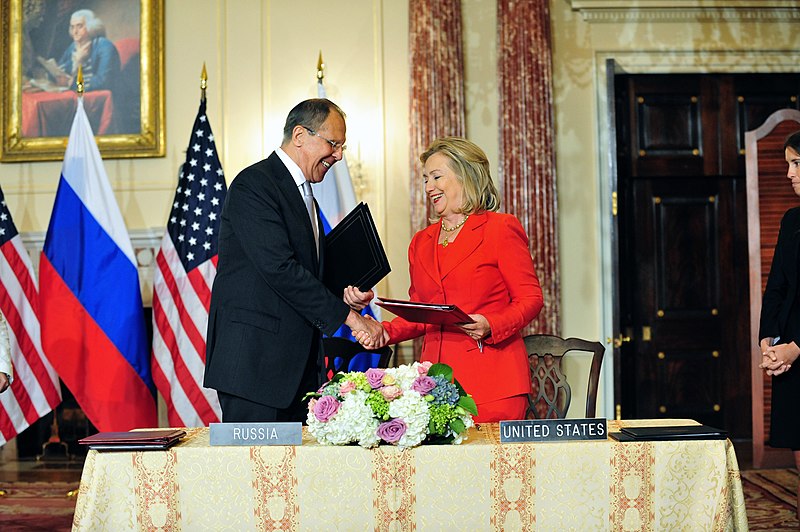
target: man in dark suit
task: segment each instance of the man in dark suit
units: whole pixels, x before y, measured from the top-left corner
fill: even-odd
[[[225,422],[302,421],[307,416],[303,396],[322,385],[324,373],[321,333],[332,334],[344,323],[353,329],[377,336],[382,334],[380,323],[356,313],[371,299],[373,293],[358,293],[361,302],[350,307],[343,300],[343,294],[332,294],[321,281],[325,258],[324,236],[318,210],[312,199],[304,197],[304,189],[322,180],[330,167],[342,158],[346,133],[345,114],[328,99],[312,99],[299,103],[287,116],[281,147],[267,158],[243,170],[232,182],[227,194],[221,217],[218,269],[212,290],[207,337],[207,355],[204,385],[217,390]]]

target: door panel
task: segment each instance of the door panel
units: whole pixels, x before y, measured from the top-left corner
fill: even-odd
[[[756,128],[773,110],[797,106],[800,77],[796,74],[758,74],[636,75],[620,74],[615,83],[619,232],[620,328],[632,341],[620,347],[618,384],[622,418],[690,418],[727,429],[733,438],[751,438],[750,358],[747,238],[744,157],[740,154],[745,130]]]

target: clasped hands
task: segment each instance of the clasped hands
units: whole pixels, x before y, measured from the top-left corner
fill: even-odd
[[[776,376],[788,371],[793,363],[800,355],[800,349],[794,341],[788,344],[782,344],[772,345],[774,339],[770,337],[761,340],[760,345],[762,353],[762,361],[758,368],[764,369],[767,375]]]
[[[350,306],[351,311],[345,323],[351,328],[352,334],[361,345],[368,349],[378,349],[386,345],[390,339],[389,335],[380,322],[369,316],[361,316],[360,312],[374,297],[374,291],[362,292],[357,287],[349,286],[344,289],[343,301]],[[488,320],[482,314],[470,314],[469,316],[473,319],[473,323],[457,325],[462,331],[476,341],[480,348],[482,340],[491,334],[491,329]]]

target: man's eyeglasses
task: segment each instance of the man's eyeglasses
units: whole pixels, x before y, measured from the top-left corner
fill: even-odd
[[[314,130],[306,126],[301,126],[308,131],[310,135],[315,136],[323,140],[329,144],[332,148],[334,152],[341,148],[343,153],[346,149],[346,145],[329,139],[324,137],[320,135]]]

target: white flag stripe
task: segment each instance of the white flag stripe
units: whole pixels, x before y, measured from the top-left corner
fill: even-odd
[[[199,417],[193,404],[185,393],[181,384],[178,380],[177,375],[172,358],[164,357],[163,353],[170,352],[157,329],[154,330],[153,341],[153,349],[155,353],[161,353],[162,356],[157,357],[156,362],[164,375],[169,387],[168,397],[165,397],[169,407],[174,411],[174,415],[179,415],[182,426],[195,426],[203,424]]]
[[[171,240],[168,234],[162,243],[161,252],[164,256],[165,262],[175,281],[177,290],[192,322],[205,340],[208,317],[208,314],[188,278]],[[157,289],[162,303],[172,299],[157,261],[155,270],[154,289]],[[178,310],[176,306],[168,305],[163,308],[172,314],[177,314]],[[173,319],[179,319],[178,315],[170,316],[170,322],[173,323]]]
[[[82,98],[78,98],[78,107],[68,141],[62,169],[62,176],[99,224],[135,267],[137,263],[133,253],[133,248],[121,212],[118,208],[109,208],[110,205],[118,205],[102,161],[92,130],[85,112]],[[96,176],[92,180],[86,176]]]
[[[6,290],[13,305],[20,316],[22,323],[26,324],[24,331],[29,338],[35,352],[30,355],[36,356],[48,375],[52,383],[56,383],[54,388],[59,389],[57,374],[48,359],[44,356],[41,344],[41,331],[38,325],[38,319],[17,277],[6,261],[0,261],[0,282]],[[23,353],[18,336],[23,331],[17,331],[9,325],[8,330],[15,370],[15,377],[22,380],[39,413],[46,413],[50,411],[37,378],[33,372],[26,357]],[[19,239],[15,237],[12,242]],[[23,256],[27,258],[27,254]]]
[[[38,322],[38,318],[17,277],[5,261],[0,261],[0,284],[5,285],[11,299],[23,322],[27,323],[31,323],[30,319]],[[55,377],[55,371],[47,358],[43,356],[43,352],[41,344],[41,332],[40,327],[26,327],[26,331],[31,340],[36,351],[50,373]],[[9,334],[15,334],[14,331],[9,330]]]
[[[39,320],[35,310],[38,306],[38,295],[37,284],[30,258],[14,225],[0,190],[0,292],[3,296],[3,309],[7,323],[10,355],[14,372],[12,388],[0,396],[0,426],[3,432],[0,436],[0,445],[24,430],[34,421],[53,410],[61,400],[59,380],[49,360],[43,353]]]
[[[15,432],[18,433],[27,428],[28,423],[23,414],[21,407],[18,402],[15,394],[7,392],[0,395],[0,404],[7,413]],[[0,445],[4,444],[7,441],[4,437],[2,433],[0,433]]]
[[[174,198],[161,248],[156,258],[153,300],[153,366],[156,385],[168,404],[168,415],[171,424],[185,426],[203,426],[221,420],[221,412],[215,391],[203,388],[207,326],[211,287],[216,270],[212,262],[216,259],[220,216],[227,189],[212,130],[206,112],[206,101],[202,99],[192,130],[185,160],[180,170]]]
[[[171,293],[163,282],[154,282],[154,296],[158,298],[169,329],[173,332],[178,351],[182,354],[193,353],[194,356],[183,356],[185,364],[197,382],[202,379],[204,370],[203,353],[198,353],[194,344],[183,331],[184,329],[180,319],[181,315],[173,301]],[[161,361],[169,360],[169,365],[173,364],[169,350],[156,351],[156,360]],[[156,277],[163,279],[160,270],[156,268]],[[200,331],[205,335],[205,325]],[[154,332],[160,327],[156,326]]]
[[[154,282],[154,298],[158,299],[165,320],[168,327],[174,334],[177,350],[184,355],[185,364],[195,378],[201,377],[204,370],[204,352],[198,352],[198,348],[186,332],[181,319],[182,315],[178,307],[179,303],[174,300],[171,293],[163,280],[163,274],[160,269],[156,267],[156,278],[159,282]],[[206,322],[200,327],[192,320],[204,343]],[[171,360],[172,354],[167,351],[156,355],[159,360],[168,358]],[[184,300],[183,304],[186,314],[196,313],[196,309],[191,308]],[[186,292],[179,292],[178,297],[185,296]],[[190,352],[194,356],[187,356]]]
[[[22,352],[16,335],[11,330],[9,326],[9,339],[14,365],[15,373],[14,378],[19,380],[24,387],[36,411],[40,417],[51,410],[47,404],[47,400],[39,383],[26,357],[22,356]]]

